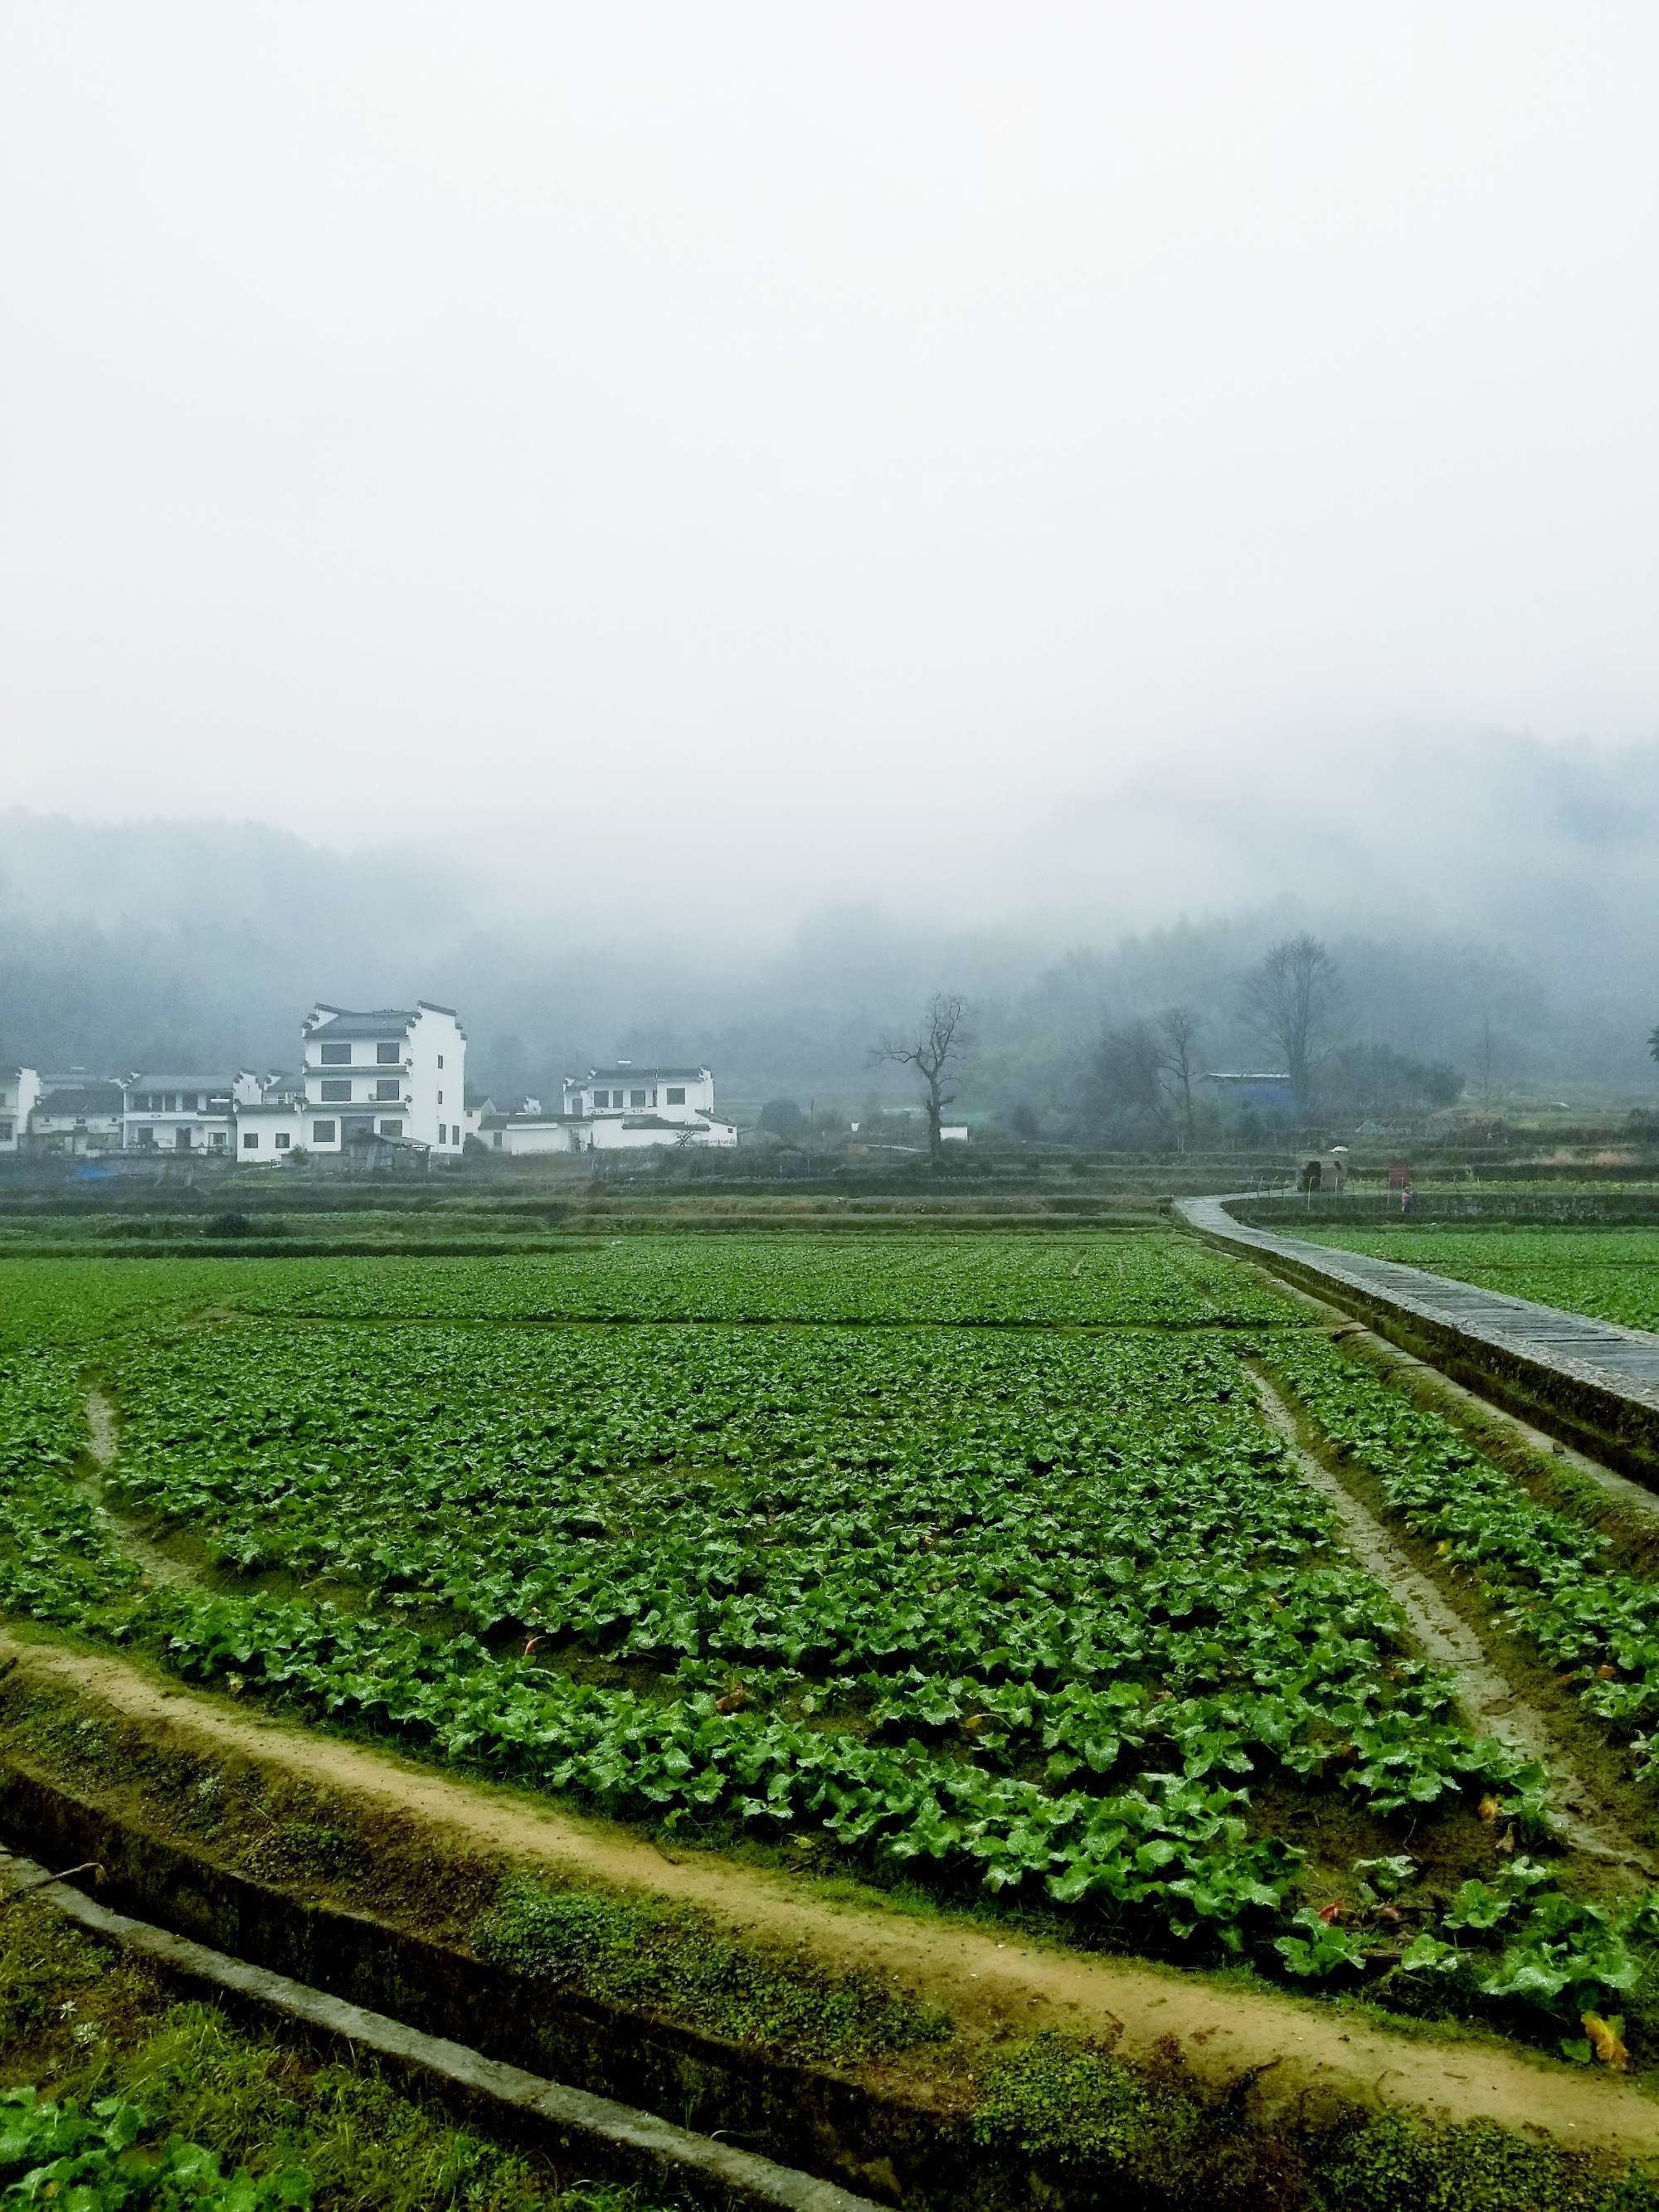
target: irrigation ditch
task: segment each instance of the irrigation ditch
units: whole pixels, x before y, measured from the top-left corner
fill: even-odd
[[[1659,1338],[1437,1276],[1419,1269],[1311,1243],[1235,1215],[1250,1200],[1238,1196],[1176,1199],[1174,1217],[1205,1241],[1253,1261],[1289,1283],[1358,1317],[1392,1343],[1585,1454],[1659,1491]]]
[[[1388,2027],[1365,2010],[1035,1942],[1015,1926],[923,1914],[703,1854],[668,1859],[648,1840],[234,1710],[228,1702],[162,1687],[125,1661],[0,1637],[0,1842],[44,1867],[100,1866],[99,1900],[179,1936],[514,2068],[750,2150],[868,2200],[919,2208],[1045,2208],[1257,2201],[1219,2192],[1218,2176],[1308,2171],[1382,2109],[1415,2112],[1438,2124],[1492,2123],[1539,2142],[1644,2163],[1659,2160],[1659,2102],[1632,2081],[1566,2068],[1481,2033]],[[757,1953],[836,1975],[856,1972],[949,2023],[939,2039],[850,2060],[770,2049],[564,1981],[531,1978],[479,1950],[471,1930],[505,1878],[530,1872],[562,1883],[601,1881],[611,1894],[678,1895]],[[1046,2162],[1016,2130],[998,2136],[978,2124],[985,2085],[1035,2038],[1063,2038],[1124,2100],[1118,2133],[1138,2114],[1170,2170],[1156,2179],[1073,2154]],[[1195,2179],[1191,2196],[1164,2193],[1178,2142]],[[1292,2190],[1267,2201],[1315,2201]]]

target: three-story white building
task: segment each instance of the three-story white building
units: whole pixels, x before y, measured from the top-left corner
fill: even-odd
[[[459,1157],[468,1130],[465,1087],[466,1036],[453,1010],[419,1000],[414,1009],[349,1010],[319,1002],[303,1026],[303,1105],[295,1109],[305,1149],[325,1155],[345,1151],[356,1139],[374,1136],[419,1142],[438,1158]]]

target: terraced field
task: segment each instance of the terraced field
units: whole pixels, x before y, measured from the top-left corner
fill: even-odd
[[[1360,1470],[1382,1518],[1427,1551],[1494,1649],[1553,1669],[1554,1704],[1645,1808],[1659,1678],[1659,1586],[1333,1346],[1298,1307],[1225,1255],[1155,1232],[1072,1237],[654,1238],[501,1261],[7,1262],[0,1265],[0,1612],[51,1633],[134,1649],[181,1677],[717,1850],[741,1845],[807,1870],[916,1885],[942,1905],[1018,1911],[1078,1943],[1252,1968],[1282,1983],[1480,2017],[1584,2061],[1649,2063],[1659,1901],[1631,1869],[1574,1849],[1545,1765],[1467,1719],[1468,1683],[1423,1656],[1413,1621],[1282,1431],[1288,1407],[1331,1468]],[[1639,1810],[1629,1857],[1639,1864],[1651,1827]]]
[[[1312,1230],[1297,1232],[1312,1241],[1340,1246],[1636,1328],[1659,1332],[1659,1232],[1650,1229],[1510,1228],[1498,1225],[1456,1231],[1431,1228],[1386,1231]]]

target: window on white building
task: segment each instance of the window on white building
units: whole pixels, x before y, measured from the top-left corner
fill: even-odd
[[[320,1093],[322,1103],[349,1103],[351,1097],[351,1086],[349,1080],[325,1080],[320,1085]]]
[[[226,1132],[222,1131],[210,1132],[210,1143],[213,1147],[222,1149],[225,1147],[227,1140]]]
[[[10,1142],[14,1134],[14,1122],[9,1120],[0,1120],[0,1142]]]
[[[647,1094],[643,1089],[635,1089],[629,1093],[629,1105],[636,1109],[645,1107],[647,1101]]]
[[[672,1105],[682,1105],[685,1103],[686,1093],[684,1086],[669,1086],[665,1091],[666,1103]]]
[[[291,1139],[289,1132],[277,1132],[274,1137],[274,1149],[283,1150],[290,1148]]]
[[[397,1043],[382,1042],[376,1044],[376,1064],[382,1066],[398,1066],[402,1057],[400,1046]]]
[[[258,1149],[259,1143],[259,1136],[258,1132],[250,1130],[243,1133],[241,1141],[243,1149]]]
[[[437,1066],[440,1070],[443,1068],[445,1064],[443,1054],[440,1053],[437,1056]]]
[[[498,1131],[494,1133],[491,1139],[495,1149],[503,1149],[503,1133]]]
[[[351,1045],[348,1042],[325,1043],[320,1046],[320,1064],[325,1066],[349,1066],[351,1061]]]
[[[394,1100],[398,1097],[400,1087],[397,1078],[377,1078],[375,1088],[375,1098],[380,1101]]]
[[[400,1117],[382,1118],[379,1125],[380,1134],[389,1137],[401,1137],[403,1133],[403,1122]]]
[[[332,1120],[320,1120],[313,1121],[313,1142],[321,1145],[331,1145],[337,1141],[337,1122]]]

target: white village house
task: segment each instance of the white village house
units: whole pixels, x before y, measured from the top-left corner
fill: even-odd
[[[239,1087],[243,1096],[257,1096],[255,1079],[246,1074],[229,1078],[198,1073],[138,1073],[125,1078],[122,1086],[122,1147],[128,1151],[159,1151],[229,1155],[233,1152]]]
[[[318,1001],[303,1026],[303,1067],[298,1079],[270,1078],[238,1117],[238,1156],[245,1164],[272,1163],[298,1147],[324,1157],[342,1155],[355,1143],[374,1139],[422,1149],[433,1159],[459,1159],[473,1122],[465,1099],[466,1036],[453,1009],[419,1000],[412,1009],[349,1010]]]
[[[27,1142],[30,1152],[81,1158],[119,1149],[122,1144],[124,1092],[118,1082],[88,1080],[82,1070],[63,1075],[42,1074],[40,1079],[40,1097],[27,1121]]]
[[[715,1111],[714,1075],[708,1067],[651,1066],[621,1060],[590,1069],[586,1077],[564,1079],[561,1113],[542,1114],[538,1101],[526,1101],[522,1109],[511,1114],[486,1110],[480,1122],[480,1136],[492,1152],[514,1158],[535,1153],[647,1148],[653,1146],[735,1146],[738,1139],[735,1125],[720,1119]]]
[[[736,1126],[718,1115],[710,1068],[617,1061],[564,1080],[559,1113],[544,1114],[539,1099],[525,1099],[514,1112],[469,1108],[465,1102],[466,1035],[453,1009],[419,1000],[413,1007],[356,1010],[318,1001],[302,1025],[302,1066],[295,1073],[136,1072],[118,1083],[88,1083],[81,1070],[70,1078],[42,1078],[34,1068],[0,1069],[0,1155],[29,1152],[80,1155],[107,1150],[214,1158],[248,1165],[277,1165],[291,1157],[392,1158],[403,1150],[424,1160],[458,1161],[472,1136],[500,1157],[671,1146],[732,1147],[738,1142]]]

